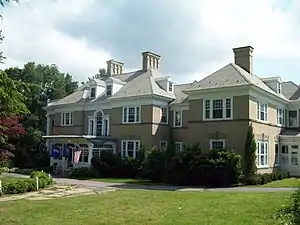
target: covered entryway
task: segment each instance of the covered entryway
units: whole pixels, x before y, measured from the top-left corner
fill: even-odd
[[[284,171],[289,172],[291,176],[295,176],[300,177],[300,136],[294,135],[281,135],[280,138],[280,149],[279,153],[280,159],[280,169]]]

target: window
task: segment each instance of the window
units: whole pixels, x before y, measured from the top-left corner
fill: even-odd
[[[174,127],[181,127],[182,125],[182,111],[174,111]]]
[[[88,135],[94,135],[94,119],[93,118],[89,118],[88,123]]]
[[[291,127],[296,127],[298,126],[297,115],[297,110],[292,110],[288,111],[288,126]]]
[[[161,110],[161,123],[163,123],[167,124],[168,122],[168,108],[164,107],[162,107]]]
[[[299,162],[298,151],[291,151],[291,165],[298,166]]]
[[[281,147],[281,151],[280,158],[281,164],[288,164],[288,160],[289,162],[288,157],[289,153],[289,149],[287,145],[282,145]]]
[[[81,152],[79,160],[79,162],[88,163],[88,155],[89,151],[88,150],[88,145],[86,144],[79,144],[80,149],[81,147]]]
[[[280,94],[282,93],[282,87],[281,83],[277,83],[277,93]]]
[[[140,145],[140,141],[136,140],[122,140],[122,149],[121,153],[122,157],[130,157],[135,159],[136,158],[139,156]]]
[[[113,145],[108,143],[102,144],[104,143],[95,143],[93,147],[92,153],[92,157],[100,157],[101,152],[106,151],[113,152],[114,154],[115,150],[115,149]]]
[[[175,142],[175,151],[177,152],[182,151],[183,147],[183,146],[182,142]]]
[[[172,82],[168,82],[168,90],[169,92],[173,92],[173,83]]]
[[[61,119],[61,125],[64,126],[68,126],[73,125],[73,113],[71,112],[64,112],[60,115],[62,116]]]
[[[96,94],[96,88],[91,88],[90,96],[91,98],[95,98]]]
[[[123,108],[123,123],[139,123],[140,121],[140,109],[141,107],[139,106],[137,107],[127,107]]]
[[[285,119],[285,114],[284,116],[285,112],[284,109],[278,108],[277,111],[277,124],[280,125],[284,126],[285,122],[284,123]]]
[[[162,150],[166,150],[167,148],[167,143],[169,142],[165,141],[161,141],[160,144],[160,149]]]
[[[269,156],[268,142],[266,141],[258,141],[257,144],[257,166],[260,167],[268,167],[268,154]]]
[[[106,90],[106,94],[107,96],[111,96],[112,94],[112,85],[107,85]]]
[[[275,145],[275,166],[278,166],[280,164],[279,151],[279,145],[277,142]]]
[[[103,122],[102,118],[103,120],[103,115],[101,111],[97,113],[96,118],[96,136],[102,136],[102,128]]]
[[[268,119],[268,114],[267,112],[268,108],[268,104],[263,102],[257,101],[257,119],[263,121],[267,121]]]
[[[96,136],[108,136],[109,134],[109,117],[108,119],[107,115],[103,115],[102,111],[99,111],[96,116],[96,122],[95,126],[97,126],[94,128],[94,122],[93,125],[93,129],[97,129],[96,130]]]
[[[221,139],[211,139],[210,142],[210,149],[224,149],[225,147],[225,140]]]
[[[207,120],[212,119],[216,120],[221,119],[232,119],[232,98],[224,98],[224,99],[204,100],[204,106],[203,104],[204,112],[204,119]]]

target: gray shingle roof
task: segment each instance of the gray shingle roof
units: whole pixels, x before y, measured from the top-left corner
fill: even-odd
[[[300,98],[300,93],[299,86],[294,83],[295,82],[289,81],[287,82],[283,82],[282,85],[282,89],[283,95],[287,97],[287,98],[291,100],[295,100]]]
[[[198,82],[197,82],[189,88],[188,87],[187,91],[198,90],[203,90],[212,88],[233,87],[250,84],[254,85],[265,91],[273,94],[285,100],[287,100],[287,98],[283,95],[275,92],[269,87],[257,76],[249,73],[240,67],[232,63],[230,63],[224,67],[208,76]]]
[[[170,103],[172,105],[186,102],[188,99],[188,95],[185,93],[183,92],[188,88],[195,83],[185,83],[187,84],[174,85],[174,92],[176,99]]]

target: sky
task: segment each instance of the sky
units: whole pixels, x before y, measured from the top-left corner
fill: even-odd
[[[113,59],[124,62],[124,72],[141,69],[141,52],[150,51],[161,55],[160,68],[163,74],[172,76],[173,80],[180,82],[189,82],[200,79],[214,72],[234,60],[232,48],[250,45],[254,48],[253,56],[254,62],[254,73],[261,77],[274,76],[281,76],[283,80],[292,80],[299,85],[300,57],[300,14],[295,12],[300,11],[300,1],[292,0],[193,0],[186,1],[174,0],[20,0],[20,4],[11,4],[0,10],[4,20],[0,21],[0,28],[4,31],[5,39],[0,47],[6,57],[5,64],[0,65],[0,69],[15,66],[21,67],[27,62],[32,61],[43,64],[56,64],[62,72],[69,72],[77,81],[83,81],[97,73],[98,69],[106,66],[106,60]]]

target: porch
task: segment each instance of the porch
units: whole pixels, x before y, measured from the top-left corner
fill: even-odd
[[[110,137],[98,137],[87,135],[50,135],[45,137],[47,145],[47,149],[51,156],[50,159],[50,167],[55,163],[57,164],[57,168],[60,168],[63,172],[68,168],[90,167],[91,163],[91,159],[94,157],[100,156],[101,151],[110,151],[116,154],[117,145],[116,140]],[[81,149],[81,153],[79,159],[77,163],[74,162],[74,153],[77,146]],[[56,153],[54,158],[52,153],[54,147]]]

